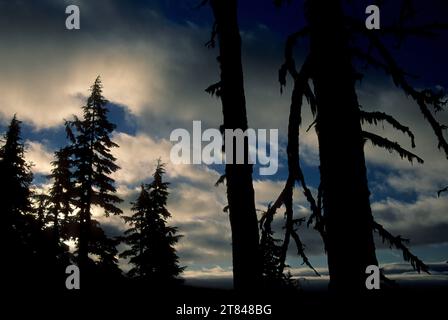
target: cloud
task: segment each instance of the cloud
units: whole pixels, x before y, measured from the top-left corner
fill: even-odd
[[[164,161],[169,161],[169,151],[171,146],[170,142],[165,140],[157,141],[146,135],[141,134],[134,136],[125,133],[117,132],[111,139],[120,146],[112,150],[113,154],[117,159],[117,164],[122,168],[112,175],[118,184],[137,184],[142,183],[152,175],[155,168],[156,162],[159,157]]]
[[[203,45],[210,37],[210,24],[194,26],[188,21],[173,22],[157,10],[157,1],[153,4],[125,5],[119,2],[102,1],[94,2],[80,2],[82,14],[82,26],[80,31],[69,32],[59,25],[64,6],[56,2],[47,0],[38,5],[31,5],[27,10],[16,3],[6,5],[2,14],[13,16],[8,33],[0,32],[0,39],[5,46],[0,55],[0,66],[3,76],[0,82],[0,116],[6,119],[14,113],[39,129],[62,125],[63,119],[79,112],[79,108],[85,103],[85,98],[89,93],[88,89],[97,75],[101,75],[104,83],[104,94],[110,101],[127,107],[130,113],[138,116],[139,128],[155,137],[166,138],[172,129],[190,126],[192,120],[201,119],[205,126],[218,128],[222,121],[221,102],[211,97],[203,90],[219,78],[219,67],[216,61],[217,51],[208,49]],[[244,30],[252,35],[244,48],[247,105],[250,125],[255,128],[279,128],[284,135],[290,100],[287,95],[280,95],[277,73],[282,58],[277,46],[284,45],[270,30],[256,25],[253,30]],[[29,22],[24,10],[36,12],[34,23]],[[264,47],[268,38],[275,44],[260,52],[260,44]],[[271,111],[278,110],[273,118]],[[96,12],[103,12],[99,17]]]
[[[384,272],[384,274],[390,278],[400,281],[409,280],[417,281],[415,280],[439,281],[444,280],[446,286],[448,283],[448,264],[445,262],[434,262],[428,264],[431,274],[419,273],[413,269],[410,264],[400,263],[393,263],[381,264],[380,267]],[[315,268],[321,276],[317,276],[311,269],[304,267],[297,268],[290,268],[289,270],[292,276],[299,279],[316,279],[329,280],[329,272],[327,267]]]
[[[171,192],[168,202],[168,208],[172,215],[171,225],[177,226],[179,231],[183,236],[177,247],[181,261],[186,265],[192,266],[216,264],[223,266],[231,265],[231,235],[228,214],[223,212],[223,208],[227,203],[223,187],[217,188],[213,186],[216,178],[205,180],[200,184],[183,182],[177,183],[175,179],[171,180]]]
[[[2,106],[1,115],[5,118],[10,118],[12,114],[17,113],[20,118],[32,124],[39,129],[62,125],[64,118],[68,118],[73,114],[79,114],[80,107],[85,104],[85,98],[89,93],[88,89],[98,74],[102,76],[104,87],[104,94],[109,100],[128,106],[136,115],[144,105],[150,105],[157,93],[157,86],[164,85],[160,80],[160,71],[157,66],[162,66],[162,62],[157,61],[157,57],[164,57],[161,53],[156,54],[146,45],[135,43],[129,45],[88,40],[75,49],[70,46],[62,46],[55,50],[52,42],[21,43],[19,48],[14,49],[24,51],[23,56],[12,56],[16,53],[10,47],[1,54],[0,66],[4,75],[4,81],[0,81],[0,102]],[[14,68],[8,67],[13,64]],[[152,56],[151,60],[146,58]]]
[[[212,266],[214,267],[195,269],[197,270],[191,270],[187,269],[183,272],[182,276],[185,280],[185,284],[192,286],[214,288],[229,289],[233,288],[232,272],[231,268],[223,268],[219,266]]]
[[[209,108],[209,120],[214,116],[211,110],[216,109],[215,115],[219,114],[218,101],[207,96],[203,90],[215,80],[217,67],[213,62],[215,58],[203,45],[209,35],[209,28],[191,28],[189,24],[173,23],[158,13],[148,4],[137,6],[108,1],[80,2],[83,25],[79,31],[68,31],[58,24],[65,6],[52,1],[44,1],[38,5],[30,4],[26,8],[17,3],[5,4],[1,15],[11,14],[9,32],[0,32],[0,39],[5,47],[0,54],[0,66],[3,76],[0,82],[0,103],[2,107],[0,114],[3,118],[10,118],[15,112],[22,119],[32,124],[39,129],[61,125],[63,119],[78,112],[89,93],[88,89],[97,75],[102,75],[105,96],[111,101],[128,107],[133,114],[141,116],[144,125],[151,119],[153,132],[180,119],[189,120],[198,115],[205,121],[207,113],[202,113],[205,107]],[[30,11],[36,12],[33,22],[29,22],[26,14]],[[41,15],[46,15],[45,21],[40,21]],[[168,119],[175,114],[173,121]],[[99,17],[96,12],[103,12]],[[194,74],[195,81],[191,81]]]
[[[199,270],[186,270],[183,275],[183,277],[188,278],[209,278],[207,279],[214,278],[230,277],[232,276],[232,272],[231,268],[227,268],[225,269],[219,266],[214,266],[216,267],[206,268],[202,268]]]
[[[376,202],[372,204],[372,209],[375,219],[382,224],[391,232],[396,235],[401,235],[405,238],[411,238],[411,245],[416,245],[438,243],[448,242],[448,218],[446,214],[448,210],[448,202],[443,198],[421,196],[414,202],[408,202],[391,199]]]
[[[168,208],[172,215],[170,225],[177,226],[183,237],[177,247],[182,264],[191,266],[215,264],[225,266],[231,265],[231,235],[227,212],[223,212],[223,208],[227,205],[225,186],[213,187],[220,176],[218,172],[204,165],[174,165],[168,161],[166,180],[170,182],[170,195],[168,199]],[[121,146],[113,151],[118,164],[123,168],[114,175],[118,185],[119,192],[127,198],[127,202],[121,205],[126,214],[130,214],[129,207],[129,202],[134,200],[139,190],[138,185],[142,182],[149,182],[155,166],[155,159],[161,156],[162,160],[169,159],[168,155],[172,144],[164,139],[157,140],[144,133],[140,133],[134,136],[119,132],[114,135],[113,140]],[[266,209],[268,203],[276,199],[283,187],[283,181],[263,180],[254,180],[254,188],[256,192],[256,206],[260,209]],[[302,227],[299,232],[307,246],[307,253],[312,254],[319,253],[322,249],[322,243],[318,234],[313,230]],[[299,216],[309,215],[309,209],[302,192],[298,189],[295,193],[295,203]],[[278,213],[273,227],[279,232],[278,236],[282,237],[283,214],[281,209]],[[292,254],[290,259],[297,259],[296,255]]]
[[[388,278],[396,281],[399,286],[404,287],[423,288],[446,287],[448,284],[448,264],[443,262],[429,264],[433,274],[429,275],[424,273],[419,274],[413,271],[411,266],[398,263],[385,264],[381,266]],[[232,285],[232,274],[230,268],[224,268],[217,266],[208,268],[204,268],[196,270],[185,270],[184,275],[186,283],[195,286],[223,288],[230,288]],[[309,291],[324,291],[328,290],[329,277],[328,268],[316,268],[321,276],[317,276],[313,271],[308,268],[300,267],[302,268],[290,268],[291,275],[299,281],[299,286],[302,290]]]
[[[398,263],[393,263],[389,264],[385,264],[382,268],[385,274],[388,275],[406,274],[409,275],[418,275],[418,273],[414,270],[410,264]],[[443,275],[448,276],[448,264],[447,262],[436,262],[432,263],[427,264],[432,275]]]
[[[409,137],[394,130],[386,124],[377,128],[367,127],[369,130],[387,137],[391,140],[399,142],[403,147],[423,158],[425,162],[423,165],[411,164],[394,153],[391,154],[384,150],[372,147],[369,143],[366,147],[366,157],[370,165],[385,167],[389,170],[383,178],[378,180],[379,185],[386,182],[387,186],[399,192],[434,193],[440,185],[444,184],[447,165],[445,155],[437,147],[438,142],[431,128],[424,118],[415,102],[396,89],[387,89],[381,86],[373,86],[362,89],[363,100],[371,111],[377,109],[392,115],[403,124],[411,129],[415,136],[416,148],[411,149]],[[439,112],[436,116],[441,123],[448,123],[448,112]]]
[[[159,157],[166,163],[166,172],[165,180],[170,182],[168,202],[168,209],[173,216],[168,223],[179,228],[179,232],[183,237],[177,246],[182,265],[197,265],[203,263],[213,263],[227,265],[231,263],[230,251],[231,247],[230,230],[228,220],[228,215],[223,212],[223,208],[227,203],[224,188],[213,186],[219,177],[217,172],[203,165],[175,165],[168,161],[172,143],[164,139],[157,140],[144,133],[139,133],[135,136],[119,132],[114,134],[113,139],[120,147],[113,150],[113,154],[117,159],[117,164],[122,168],[113,175],[117,183],[119,195],[126,200],[121,206],[126,215],[130,214],[130,202],[135,200],[138,194],[140,183],[146,183],[150,182],[155,169],[156,161]],[[126,227],[121,219],[104,218],[98,213],[98,220],[103,224],[111,224],[123,231]]]
[[[27,146],[25,155],[28,162],[33,164],[32,170],[34,173],[47,175],[51,173],[52,168],[51,163],[53,160],[53,154],[43,143],[35,141],[29,141],[29,140],[25,142],[26,148]]]

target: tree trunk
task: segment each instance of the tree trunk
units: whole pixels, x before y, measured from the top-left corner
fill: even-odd
[[[90,206],[87,208],[81,209],[80,218],[80,230],[78,242],[78,266],[83,273],[87,274],[89,271],[88,265],[89,261],[88,253],[89,254],[90,229],[91,223],[90,210]]]
[[[252,164],[226,164],[226,170],[227,192],[232,238],[234,284],[236,289],[251,289],[260,284],[261,276],[261,262],[259,250],[259,236],[257,219],[254,200],[254,193],[252,177]],[[246,112],[241,55],[241,41],[237,19],[237,0],[210,0],[217,25],[217,34],[219,39],[220,53],[219,59],[221,68],[221,95],[225,129],[240,129],[244,130],[248,128]]]
[[[366,169],[358,102],[355,87],[355,75],[350,55],[342,8],[340,1],[308,0],[306,6],[310,32],[311,57],[313,65],[312,77],[318,107],[316,128],[318,136],[320,159],[320,169],[323,197],[323,206],[328,237],[327,247],[331,289],[357,291],[365,289],[365,270],[367,265],[377,264],[373,239],[372,218]]]

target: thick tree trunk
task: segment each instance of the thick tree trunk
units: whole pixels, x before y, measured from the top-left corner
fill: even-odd
[[[257,219],[254,200],[254,193],[252,177],[252,164],[226,164],[226,171],[227,191],[232,238],[234,285],[236,289],[251,289],[259,285],[261,278],[261,261],[259,251],[259,237]],[[220,53],[219,59],[221,67],[221,95],[225,129],[240,129],[244,130],[248,129],[247,121],[241,57],[241,41],[237,19],[237,0],[210,0],[217,25],[217,34],[219,39]]]
[[[328,238],[327,246],[330,277],[330,288],[340,291],[345,290],[365,290],[365,270],[367,265],[377,264],[373,237],[372,220],[364,152],[359,112],[359,106],[355,89],[355,79],[344,25],[342,8],[340,1],[308,0],[306,7],[311,33],[310,40],[313,71],[312,75],[318,110],[316,128],[318,136],[320,157],[320,168],[323,197],[323,205]]]

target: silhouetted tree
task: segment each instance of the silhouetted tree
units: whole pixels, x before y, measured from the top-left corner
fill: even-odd
[[[78,119],[75,115],[73,120],[66,123],[67,135],[73,145],[70,146],[73,171],[73,179],[75,184],[74,195],[77,210],[77,220],[79,229],[77,249],[78,261],[80,268],[93,264],[88,257],[89,253],[100,255],[101,259],[107,259],[105,265],[115,263],[111,256],[115,253],[110,242],[102,232],[98,224],[91,219],[91,211],[93,206],[102,207],[107,217],[111,214],[118,215],[123,212],[115,205],[123,201],[115,195],[116,191],[113,180],[109,175],[120,168],[115,164],[116,159],[111,153],[111,148],[119,147],[109,138],[115,127],[107,118],[108,111],[107,106],[108,101],[102,96],[102,84],[99,76],[91,87],[91,94],[87,100],[87,104],[83,108],[83,119]]]
[[[364,151],[365,142],[397,152],[402,158],[423,163],[422,159],[403,148],[397,143],[363,130],[361,124],[365,122],[372,124],[386,122],[409,136],[414,148],[413,133],[389,115],[379,112],[365,112],[360,110],[355,85],[360,75],[353,62],[356,56],[369,64],[385,70],[392,78],[395,84],[416,101],[425,118],[431,126],[439,142],[439,146],[448,156],[448,145],[442,133],[444,127],[439,124],[429,109],[431,105],[436,112],[442,110],[444,93],[430,90],[416,90],[406,81],[406,76],[379,38],[380,34],[396,34],[401,40],[410,35],[418,35],[447,25],[436,24],[411,28],[405,27],[401,18],[398,26],[384,27],[378,32],[365,29],[364,22],[350,18],[343,12],[342,1],[307,0],[305,4],[307,27],[289,36],[285,51],[285,62],[280,70],[280,84],[285,86],[287,73],[293,77],[294,86],[289,124],[294,123],[294,135],[288,134],[288,157],[291,139],[296,145],[303,96],[307,99],[316,118],[315,123],[319,144],[321,183],[316,201],[306,185],[298,160],[298,148],[292,149],[296,161],[288,164],[295,166],[296,173],[290,171],[288,181],[293,180],[301,183],[312,210],[312,214],[309,221],[322,235],[328,256],[331,287],[338,290],[358,290],[364,288],[365,270],[367,265],[377,264],[373,234],[374,230],[390,245],[402,250],[404,259],[412,264],[417,271],[428,271],[427,266],[409,251],[403,238],[393,236],[373,220],[370,205]],[[308,35],[310,39],[310,51],[300,71],[296,70],[292,49],[297,39]],[[284,190],[274,205],[271,214],[288,200],[294,182],[287,183]],[[360,45],[353,47],[353,38],[360,33],[369,40],[369,53]],[[412,7],[412,1],[404,1],[406,10]],[[380,59],[372,54],[371,50],[376,50]],[[313,88],[308,84],[313,81]]]
[[[274,232],[271,227],[272,221],[267,222],[262,220],[260,224],[261,233],[260,246],[260,250],[262,257],[262,269],[263,283],[267,288],[280,287],[286,285],[291,284],[291,278],[289,273],[285,274],[284,270],[287,266],[282,258],[284,245],[283,245],[281,240],[274,237]],[[271,214],[269,218],[270,220],[273,216]],[[264,217],[266,217],[265,213]]]
[[[143,253],[145,248],[145,240],[144,233],[147,228],[145,228],[147,217],[150,207],[150,201],[148,192],[142,184],[141,191],[136,201],[132,205],[131,211],[135,212],[131,217],[123,216],[124,221],[133,227],[125,231],[125,236],[122,241],[131,247],[131,248],[120,254],[121,257],[126,258],[130,258],[130,263],[136,266],[128,271],[128,276],[133,277],[144,277],[145,273],[144,257]]]
[[[146,186],[141,185],[141,190],[137,200],[133,204],[132,211],[135,213],[130,217],[123,217],[126,222],[131,226],[125,233],[123,240],[131,248],[120,254],[124,258],[130,258],[130,262],[134,267],[127,273],[130,277],[155,283],[164,285],[178,281],[177,276],[182,272],[184,268],[179,266],[179,260],[174,246],[178,241],[181,236],[177,235],[177,227],[166,226],[167,220],[171,216],[166,207],[169,183],[163,181],[163,176],[165,173],[164,165],[159,160],[153,178],[153,182]]]
[[[233,273],[234,277],[234,285],[236,289],[247,289],[254,288],[260,284],[262,268],[261,255],[259,249],[259,235],[254,198],[254,193],[252,177],[253,166],[247,161],[248,146],[246,140],[244,148],[246,155],[244,164],[237,164],[234,158],[232,164],[226,164],[225,177],[227,187],[228,209],[232,234]],[[244,131],[248,128],[241,56],[241,39],[237,19],[237,0],[210,0],[209,2],[212,8],[215,19],[212,36],[209,45],[213,47],[215,43],[215,37],[218,37],[220,54],[218,59],[221,70],[221,78],[219,82],[207,88],[207,92],[218,95],[222,101],[222,108],[224,120],[221,129],[240,129]]]
[[[27,284],[27,280],[31,278],[30,272],[25,270],[36,258],[35,242],[36,236],[34,232],[37,228],[36,222],[31,214],[32,209],[31,200],[32,192],[30,188],[33,178],[30,165],[25,161],[25,147],[21,138],[21,122],[14,116],[4,137],[4,144],[0,149],[0,209],[2,221],[0,225],[3,241],[1,241],[1,251],[5,261],[3,274],[6,285],[11,284],[19,287],[23,284]]]
[[[101,227],[100,223],[92,218],[88,234],[90,238],[89,249],[89,253],[97,256],[98,258],[95,265],[96,278],[100,281],[106,282],[107,285],[112,284],[120,280],[122,272],[118,265],[118,251],[117,247],[120,242],[118,238],[114,237],[113,238],[108,236]]]
[[[33,212],[35,219],[30,231],[33,236],[33,246],[35,250],[35,254],[36,258],[33,262],[33,269],[36,279],[47,286],[53,286],[56,288],[64,288],[65,269],[70,263],[70,254],[67,246],[64,242],[59,231],[59,223],[55,223],[54,217],[51,213],[52,209],[51,197],[43,192],[33,194]]]
[[[309,75],[313,82],[317,108],[316,129],[318,133],[321,182],[326,233],[327,235],[326,248],[328,256],[328,266],[331,277],[330,286],[336,289],[357,290],[365,287],[365,270],[368,265],[377,265],[373,235],[372,221],[364,153],[364,142],[360,120],[359,105],[355,89],[356,74],[352,66],[342,9],[340,1],[307,1],[307,17],[310,30],[310,58],[312,62],[312,70]],[[324,5],[327,10],[322,10]]]
[[[46,221],[50,204],[50,200],[48,195],[44,193],[35,193],[31,196],[34,201],[34,207],[32,211],[35,214],[36,218],[36,223],[39,229],[43,229],[45,226],[47,221]]]
[[[6,220],[13,223],[19,219],[18,217],[30,211],[31,207],[31,192],[30,188],[33,178],[30,164],[27,163],[24,157],[25,152],[25,148],[21,138],[21,130],[20,126],[21,122],[14,116],[10,123],[8,130],[4,138],[5,142],[0,151],[1,187],[1,193],[2,199],[1,203]],[[2,224],[3,226],[11,224]]]
[[[54,252],[52,252],[57,264],[67,266],[69,259],[68,246],[63,242],[73,236],[70,232],[75,222],[72,215],[74,204],[74,190],[75,186],[72,178],[70,154],[69,148],[62,148],[54,153],[55,160],[51,163],[53,168],[48,178],[52,179],[52,184],[50,188],[48,197],[49,205],[46,216],[46,230],[51,240]]]
[[[49,177],[53,182],[49,192],[50,207],[47,216],[47,221],[51,224],[55,240],[60,239],[69,240],[68,229],[71,224],[73,208],[75,206],[74,199],[74,193],[75,185],[73,179],[71,170],[72,166],[70,158],[71,152],[70,148],[63,148],[55,152],[55,160],[51,163],[53,168]]]

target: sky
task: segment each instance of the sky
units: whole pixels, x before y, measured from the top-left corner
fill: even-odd
[[[184,276],[193,278],[226,277],[231,273],[231,239],[228,216],[223,210],[227,203],[224,186],[213,187],[225,168],[219,165],[175,165],[170,162],[169,154],[173,144],[169,140],[170,133],[177,128],[192,129],[192,120],[201,120],[203,128],[218,128],[222,122],[221,104],[217,98],[209,96],[204,90],[219,79],[218,52],[205,46],[210,37],[213,18],[209,7],[196,8],[197,0],[180,1],[62,0],[0,0],[0,131],[5,132],[8,122],[15,113],[23,123],[23,137],[27,146],[26,160],[32,162],[37,189],[46,189],[50,182],[43,177],[50,172],[54,151],[65,145],[64,120],[78,114],[89,93],[88,89],[98,75],[102,78],[105,97],[109,100],[110,118],[117,126],[112,139],[121,147],[113,151],[121,170],[114,174],[119,196],[125,200],[121,207],[129,215],[130,202],[136,198],[140,184],[149,182],[158,157],[168,164],[166,180],[171,183],[168,207],[172,214],[171,225],[177,226],[183,237],[177,247],[181,264],[187,267]],[[365,148],[373,214],[376,220],[394,234],[409,238],[412,251],[427,262],[437,265],[448,260],[448,195],[437,197],[437,190],[448,185],[447,160],[442,152],[437,149],[437,142],[430,127],[423,119],[416,104],[393,85],[392,81],[377,70],[369,69],[357,88],[359,101],[365,110],[388,112],[414,131],[417,147],[412,151],[425,160],[423,165],[411,164],[395,155],[367,144]],[[291,92],[291,79],[281,95],[278,78],[286,36],[304,26],[303,1],[295,1],[282,8],[275,8],[271,0],[262,0],[255,7],[251,1],[240,1],[239,11],[248,119],[251,128],[279,129],[279,172],[273,176],[254,176],[257,209],[265,210],[281,191],[286,175],[286,132]],[[407,42],[398,50],[393,42],[389,43],[398,59],[413,77],[409,80],[418,88],[447,88],[448,52],[447,32],[438,37]],[[306,178],[314,194],[319,183],[317,139],[314,130],[305,131],[313,119],[310,112],[305,110],[301,135],[301,157]],[[321,239],[314,230],[301,227],[299,231],[311,262],[315,267],[325,270],[326,262]],[[445,1],[417,1],[419,14],[423,22],[446,21],[448,6]],[[105,217],[97,207],[93,214],[110,235],[119,235],[126,227],[120,217]],[[401,253],[384,246],[377,238],[378,258],[383,265],[401,266]],[[79,5],[81,13],[81,30],[65,29],[65,7],[71,4]],[[365,128],[401,143],[403,147],[411,148],[409,138],[386,125]],[[295,212],[298,217],[310,216],[309,206],[300,190],[295,191]],[[364,20],[368,1],[356,1],[345,8],[352,15]],[[288,256],[288,263],[297,274],[306,273],[292,246]],[[380,11],[385,24],[396,17],[397,7],[386,2]],[[301,63],[308,48],[306,42],[299,42],[295,50],[297,65]],[[436,114],[442,123],[448,124],[447,111]],[[282,224],[283,214],[280,210],[275,221],[277,227]],[[126,261],[120,261],[123,270],[129,268]]]

